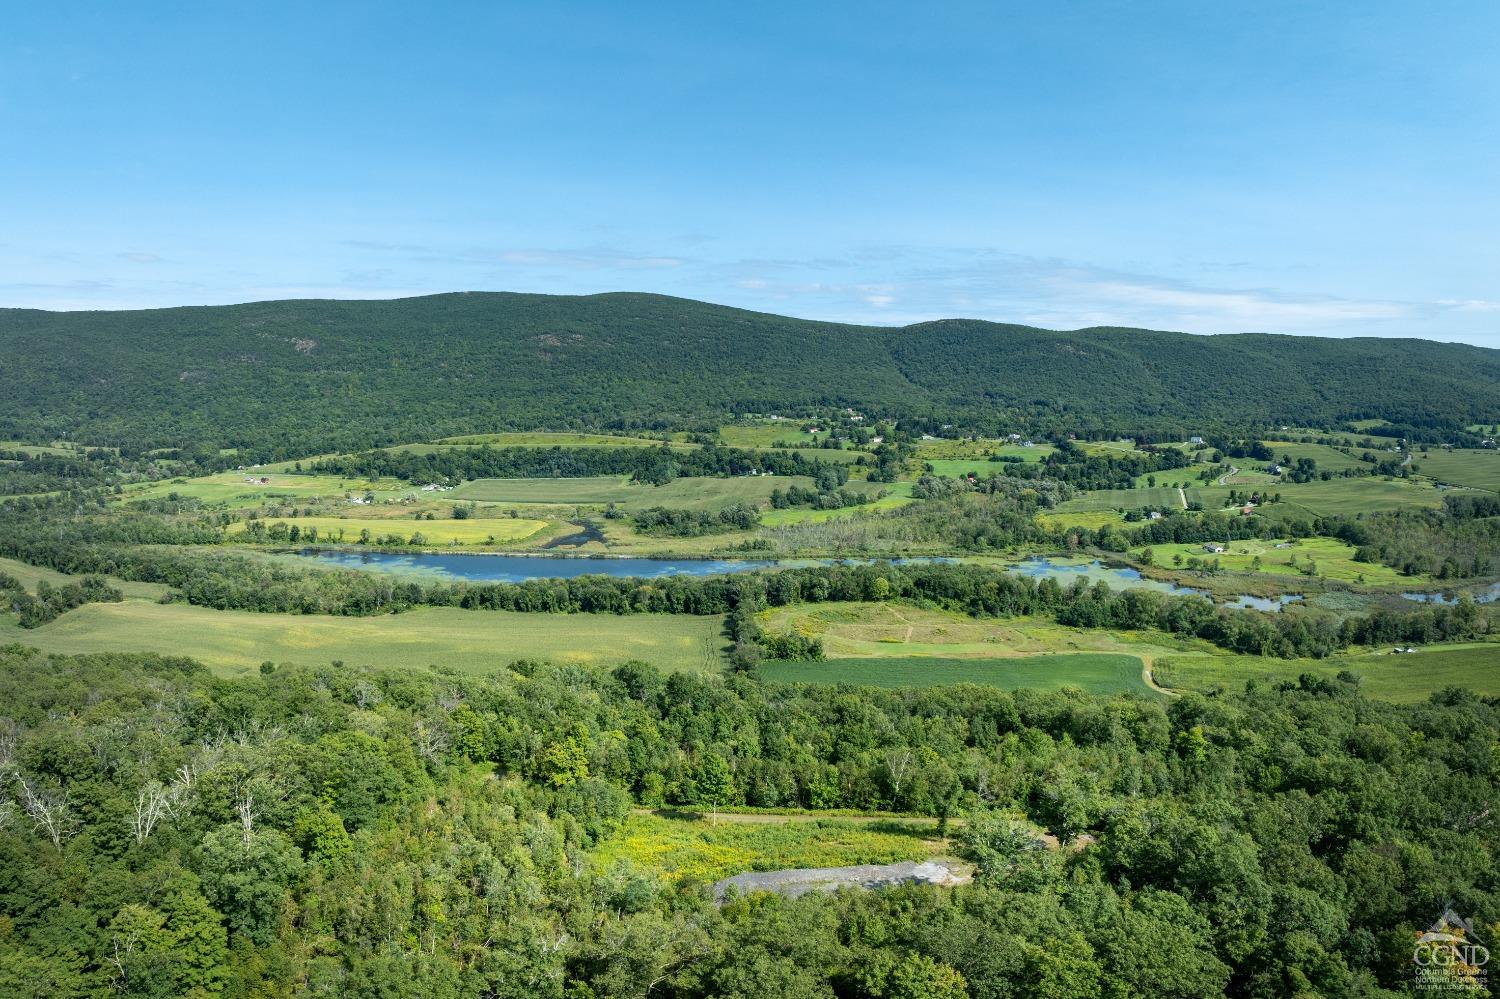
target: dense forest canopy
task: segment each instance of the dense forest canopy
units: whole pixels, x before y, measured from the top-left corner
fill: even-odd
[[[1414,935],[1450,906],[1487,931],[1500,924],[1494,858],[1497,707],[1453,689],[1408,707],[1365,699],[1353,678],[1252,685],[1244,693],[1171,702],[965,687],[915,691],[786,686],[661,672],[637,662],[608,671],[520,662],[485,678],[327,666],[225,680],[186,660],[139,656],[48,657],[0,647],[0,759],[7,775],[0,815],[0,990],[7,996],[232,996],[545,997],[662,996],[1056,999],[1095,997],[1380,997],[1408,993]],[[596,865],[590,850],[617,833],[629,807],[709,803],[884,808],[966,817],[956,847],[979,867],[975,886],[787,898],[758,895],[715,908],[699,881],[662,882],[634,864]],[[1024,829],[1047,829],[1073,848],[1040,850]]]
[[[806,321],[654,295],[620,293],[579,297],[466,292],[392,301],[297,300],[229,306],[116,312],[0,311],[0,437],[42,439],[64,436],[96,443],[154,447],[208,444],[279,457],[494,429],[708,426],[740,412],[797,412],[836,406],[935,427],[944,422],[990,430],[1143,432],[1181,437],[1223,427],[1317,424],[1377,416],[1422,427],[1462,427],[1500,412],[1500,351],[1414,340],[1330,339],[1253,334],[1214,336],[1109,328],[1063,332],[969,320],[951,320],[894,329]]]

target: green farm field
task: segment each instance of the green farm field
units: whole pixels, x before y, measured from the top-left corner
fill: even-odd
[[[1141,660],[1131,655],[1103,653],[1067,653],[1054,655],[996,659],[913,657],[877,659],[837,659],[800,663],[779,661],[763,662],[760,669],[764,678],[772,681],[863,685],[898,688],[923,687],[969,683],[1012,689],[1025,688],[1048,690],[1076,687],[1087,692],[1107,694],[1129,692],[1158,697],[1143,681]]]
[[[845,488],[862,489],[867,492],[878,492],[883,491],[887,494],[872,502],[855,507],[827,510],[821,510],[805,507],[765,510],[760,517],[764,526],[780,526],[805,523],[819,523],[842,517],[856,517],[896,509],[916,501],[911,498],[911,483],[905,482],[883,484],[863,483],[856,482]]]
[[[1274,487],[1273,491],[1280,492],[1284,503],[1302,508],[1317,515],[1354,515],[1364,512],[1395,510],[1405,507],[1434,508],[1441,506],[1445,494],[1428,483],[1412,479],[1392,479],[1365,477],[1311,482],[1302,484],[1286,483]]]
[[[375,538],[395,533],[407,539],[418,533],[425,539],[422,544],[456,544],[465,545],[519,541],[534,536],[548,527],[548,522],[544,520],[517,518],[423,520],[387,518],[304,517],[285,518],[266,517],[263,521],[268,527],[277,523],[300,527],[304,531],[316,527],[322,541],[353,543],[365,529]],[[248,525],[242,521],[231,525],[226,531],[230,535],[243,534]]]
[[[1149,506],[1161,508],[1182,508],[1182,496],[1177,488],[1160,486],[1153,488],[1097,490],[1081,494],[1058,505],[1057,513],[1097,512],[1124,509],[1129,510]],[[1189,497],[1194,490],[1188,490]]]
[[[303,500],[340,499],[347,493],[373,493],[377,501],[421,494],[414,486],[396,479],[375,480],[327,475],[292,474],[264,469],[242,472],[227,472],[190,479],[175,479],[126,487],[122,500],[159,499],[172,494],[230,508],[246,507],[283,499]],[[259,483],[259,478],[267,478],[267,483]]]
[[[772,490],[797,485],[810,487],[813,479],[801,476],[751,476],[728,478],[706,477],[680,478],[661,486],[633,483],[626,477],[599,476],[595,477],[516,479],[481,479],[465,483],[445,495],[451,498],[486,502],[600,505],[612,502],[625,508],[637,510],[655,506],[704,510],[720,509],[735,503],[767,504]]]
[[[1232,541],[1224,554],[1208,555],[1200,544],[1155,545],[1151,547],[1154,564],[1163,567],[1175,567],[1174,556],[1180,556],[1184,562],[1190,558],[1207,558],[1217,561],[1223,569],[1235,572],[1257,572],[1269,575],[1333,579],[1352,583],[1361,580],[1370,586],[1397,585],[1414,579],[1380,563],[1363,563],[1354,561],[1355,547],[1332,538],[1305,538],[1285,542],[1250,539]],[[1145,549],[1136,549],[1131,554],[1139,559]],[[1303,571],[1310,565],[1316,568],[1315,575]]]
[[[1491,449],[1446,451],[1441,449],[1434,449],[1425,454],[1417,453],[1413,460],[1420,474],[1444,483],[1472,487],[1492,491],[1500,491],[1500,451]]]
[[[719,438],[726,446],[745,448],[770,447],[777,444],[804,444],[826,439],[828,434],[810,434],[802,430],[803,423],[799,421],[774,421],[776,422],[726,425],[719,429]]]
[[[831,659],[907,659],[917,657],[994,660],[1010,657],[1034,657],[1057,653],[1100,653],[1152,658],[1163,655],[1210,652],[1213,647],[1200,641],[1161,634],[1071,628],[1040,617],[981,619],[955,612],[902,605],[843,602],[830,602],[772,609],[757,615],[762,627],[769,633],[795,633],[820,639]]]
[[[1163,687],[1186,690],[1241,689],[1247,680],[1256,679],[1271,682],[1294,680],[1304,672],[1331,679],[1345,669],[1361,677],[1361,689],[1369,696],[1397,702],[1419,701],[1449,686],[1463,687],[1485,696],[1500,695],[1500,642],[1425,647],[1408,654],[1393,654],[1389,648],[1320,660],[1291,660],[1246,656],[1175,656],[1156,661],[1152,677]]]
[[[1365,471],[1371,469],[1370,465],[1329,445],[1313,443],[1302,443],[1270,440],[1263,443],[1273,451],[1275,463],[1283,463],[1283,457],[1290,457],[1294,463],[1301,458],[1310,458],[1315,461],[1318,469],[1339,472],[1348,470]],[[1246,464],[1241,460],[1234,460],[1233,464],[1240,465]]]
[[[58,653],[149,652],[194,658],[225,673],[245,673],[264,661],[320,664],[339,659],[352,664],[418,668],[436,665],[478,674],[496,670],[518,658],[533,658],[607,666],[637,658],[671,670],[716,671],[721,665],[723,618],[716,616],[666,615],[577,615],[464,610],[455,608],[419,608],[401,614],[370,617],[264,614],[131,599],[121,603],[84,605],[37,629],[21,629],[13,615],[0,616],[0,645],[15,642]]]

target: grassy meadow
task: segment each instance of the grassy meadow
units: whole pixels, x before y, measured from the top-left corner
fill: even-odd
[[[1420,474],[1444,483],[1470,487],[1491,491],[1500,491],[1500,451],[1492,449],[1470,450],[1446,450],[1435,448],[1427,453],[1417,453],[1413,460]]]
[[[126,487],[122,500],[161,499],[172,494],[230,508],[248,507],[288,499],[300,502],[322,499],[341,499],[348,493],[361,495],[373,493],[377,501],[422,495],[417,487],[396,479],[371,480],[357,477],[347,478],[330,475],[294,474],[261,469],[245,472],[227,472],[189,479],[172,479]],[[267,478],[267,483],[260,483],[259,478]]]
[[[661,486],[633,483],[626,477],[597,476],[593,477],[520,479],[481,479],[466,483],[443,495],[453,499],[487,502],[603,505],[612,502],[626,509],[642,509],[655,506],[704,510],[722,509],[735,503],[768,504],[771,491],[795,485],[811,487],[812,478],[800,476],[749,476],[728,478],[706,477],[680,478]]]
[[[1164,568],[1175,567],[1174,556],[1180,556],[1184,562],[1189,558],[1210,559],[1217,561],[1223,569],[1236,572],[1257,572],[1269,575],[1332,579],[1350,583],[1361,582],[1370,586],[1396,585],[1414,580],[1381,563],[1363,563],[1354,561],[1355,547],[1331,538],[1304,538],[1290,541],[1248,539],[1232,541],[1224,554],[1210,555],[1204,552],[1201,544],[1173,544],[1152,546],[1153,563]],[[1141,558],[1144,548],[1131,551],[1132,557]],[[1315,567],[1316,573],[1305,571]]]
[[[1175,656],[1155,661],[1152,677],[1163,687],[1186,690],[1241,689],[1248,679],[1272,682],[1295,679],[1304,672],[1331,679],[1345,669],[1361,677],[1361,689],[1370,696],[1397,702],[1419,701],[1448,686],[1461,686],[1487,696],[1500,695],[1500,642],[1425,647],[1408,654],[1393,654],[1389,648],[1319,660],[1289,660],[1248,656]]]
[[[312,517],[267,517],[261,521],[268,526],[278,523],[301,527],[304,532],[316,527],[321,541],[332,543],[354,543],[363,531],[368,530],[373,538],[396,534],[408,539],[419,532],[429,545],[468,545],[513,542],[530,538],[548,528],[549,521],[523,518],[414,520],[409,517],[397,518]],[[244,533],[249,525],[242,521],[230,525],[226,532],[231,536]]]
[[[1160,508],[1183,508],[1183,494],[1175,487],[1159,486],[1154,488],[1116,489],[1098,490],[1082,493],[1058,505],[1056,509],[1059,513],[1086,513],[1137,509],[1148,506]],[[1195,490],[1187,490],[1190,497]]]
[[[75,653],[138,651],[190,657],[228,673],[245,672],[265,661],[315,664],[341,660],[349,663],[418,668],[437,665],[472,673],[490,672],[522,657],[611,666],[630,659],[642,659],[671,670],[712,671],[722,666],[723,618],[716,616],[516,613],[423,607],[400,614],[370,617],[264,614],[131,599],[121,603],[86,604],[37,629],[21,629],[13,615],[0,615],[0,644],[17,642],[50,652]]]
[[[637,812],[630,814],[616,833],[598,844],[591,854],[592,863],[602,871],[620,864],[649,871],[667,882],[694,881],[710,882],[745,871],[834,866],[919,860],[942,853],[946,843],[937,833],[935,820],[835,818],[769,815],[722,816],[716,823],[710,816],[669,811]]]

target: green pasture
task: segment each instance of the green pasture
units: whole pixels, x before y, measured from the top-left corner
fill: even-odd
[[[1214,647],[1198,640],[1162,634],[1071,628],[1044,617],[976,618],[952,611],[884,603],[832,602],[784,607],[761,612],[758,619],[767,633],[794,633],[821,640],[828,656],[837,660],[930,657],[945,659],[972,658],[978,660],[1034,657],[1060,653],[1101,653],[1150,658],[1161,655],[1211,651]]]
[[[986,462],[991,455],[1018,457],[1028,461],[1039,462],[1055,450],[1051,445],[1037,444],[1029,448],[1011,442],[1007,439],[981,439],[976,441],[965,439],[944,439],[933,441],[920,441],[915,446],[915,456],[918,461],[933,462],[953,459]]]
[[[1083,493],[1057,506],[1057,512],[1066,513],[1098,512],[1122,509],[1130,510],[1148,506],[1163,508],[1182,508],[1182,498],[1178,488],[1160,486],[1151,488],[1096,490]],[[1190,498],[1194,490],[1187,490]]]
[[[1216,689],[1239,690],[1250,678],[1270,682],[1294,680],[1304,672],[1331,679],[1345,669],[1361,677],[1361,689],[1372,697],[1399,702],[1422,701],[1434,692],[1452,686],[1464,687],[1486,696],[1500,695],[1500,643],[1472,643],[1420,648],[1411,654],[1393,654],[1390,648],[1320,660],[1292,660],[1247,656],[1174,656],[1156,661],[1152,677],[1162,687],[1206,691]]]
[[[420,544],[465,545],[518,541],[536,535],[548,526],[548,521],[522,518],[419,520],[403,518],[313,517],[278,518],[268,517],[261,520],[268,528],[277,523],[300,527],[303,532],[316,527],[321,541],[355,543],[362,531],[369,530],[372,539],[395,534],[407,539],[419,533],[424,539]],[[236,522],[226,532],[231,535],[243,533],[249,526],[244,522]]]
[[[1288,541],[1247,539],[1230,541],[1226,552],[1219,554],[1205,553],[1201,544],[1165,544],[1151,546],[1154,564],[1163,567],[1175,567],[1174,556],[1180,556],[1184,563],[1191,558],[1215,560],[1223,569],[1234,572],[1257,572],[1268,575],[1328,579],[1372,585],[1397,585],[1412,579],[1383,564],[1354,562],[1355,547],[1331,538],[1304,538]],[[1140,559],[1144,550],[1137,548],[1130,554]]]
[[[637,658],[671,670],[712,671],[722,667],[723,619],[719,616],[550,614],[421,607],[401,614],[367,617],[267,614],[130,600],[121,603],[84,605],[37,629],[20,629],[13,614],[0,615],[0,644],[16,642],[57,653],[147,652],[190,657],[231,674],[252,669],[264,661],[318,664],[338,659],[352,664],[418,668],[434,665],[475,673],[490,672],[522,657],[608,666]]]
[[[916,501],[911,498],[911,483],[905,482],[884,484],[868,483],[850,483],[847,488],[863,489],[867,492],[883,491],[887,494],[869,503],[858,506],[829,510],[821,510],[805,507],[764,510],[761,517],[763,526],[780,526],[805,523],[819,523],[843,517],[859,517],[899,508]]]
[[[1444,483],[1500,492],[1500,450],[1487,449],[1473,450],[1446,450],[1435,448],[1427,453],[1416,452],[1413,460],[1420,474]]]
[[[58,586],[77,581],[78,576],[68,575],[48,568],[0,557],[0,571],[13,577],[30,591],[35,591],[38,583],[44,581],[53,586]],[[170,591],[170,587],[162,584],[121,580],[114,577],[106,577],[111,585],[121,590],[127,598],[154,601]],[[8,618],[0,612],[0,623]]]
[[[1441,506],[1444,493],[1429,483],[1414,479],[1362,477],[1303,483],[1282,483],[1271,490],[1281,494],[1283,503],[1301,508],[1317,515],[1354,515],[1365,512],[1397,510],[1404,507],[1433,508]]]
[[[263,468],[244,471],[227,472],[189,479],[180,478],[126,487],[122,499],[126,501],[164,498],[172,494],[230,508],[256,506],[284,499],[300,502],[321,499],[341,499],[348,493],[359,495],[373,493],[377,501],[422,494],[410,484],[394,479],[370,479],[329,475],[293,474]]]
[[[1100,510],[1096,511],[1054,512],[1039,514],[1036,521],[1046,528],[1084,528],[1096,530],[1108,524],[1117,526],[1124,525],[1123,517],[1115,510]]]
[[[1263,442],[1274,454],[1273,463],[1282,464],[1285,457],[1290,457],[1293,463],[1302,458],[1310,458],[1315,461],[1318,469],[1339,472],[1348,470],[1368,471],[1371,466],[1355,457],[1326,444],[1289,442],[1271,440]],[[1235,465],[1243,465],[1242,460],[1230,459]]]
[[[661,486],[633,483],[627,477],[597,476],[575,478],[481,479],[465,483],[444,495],[454,499],[509,503],[545,503],[579,505],[602,505],[612,502],[627,509],[640,509],[656,506],[708,510],[718,509],[737,503],[768,504],[771,491],[797,485],[811,488],[812,478],[799,476],[746,476],[729,478],[707,477],[680,478]]]
[[[727,446],[745,448],[770,447],[776,444],[802,444],[827,439],[828,433],[811,434],[802,431],[802,426],[808,425],[806,421],[775,421],[764,423],[740,423],[723,426],[719,430],[719,438]]]

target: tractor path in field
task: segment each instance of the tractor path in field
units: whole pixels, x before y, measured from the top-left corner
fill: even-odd
[[[1237,474],[1241,471],[1238,467],[1231,465],[1228,471],[1219,477],[1215,484],[1218,486],[1223,486],[1227,484],[1227,479]]]
[[[881,607],[888,611],[895,617],[907,625],[906,632],[902,641],[909,644],[914,633],[914,626],[909,620],[903,616],[897,608],[887,604],[882,604]]]
[[[1185,492],[1180,485],[1177,489],[1179,495],[1180,504],[1185,511],[1188,507],[1188,502],[1185,495]]]
[[[1160,686],[1155,682],[1152,671],[1154,661],[1154,657],[1147,655],[1141,655],[1142,669],[1141,677],[1144,684],[1153,691],[1168,697],[1179,697],[1179,692]]]

